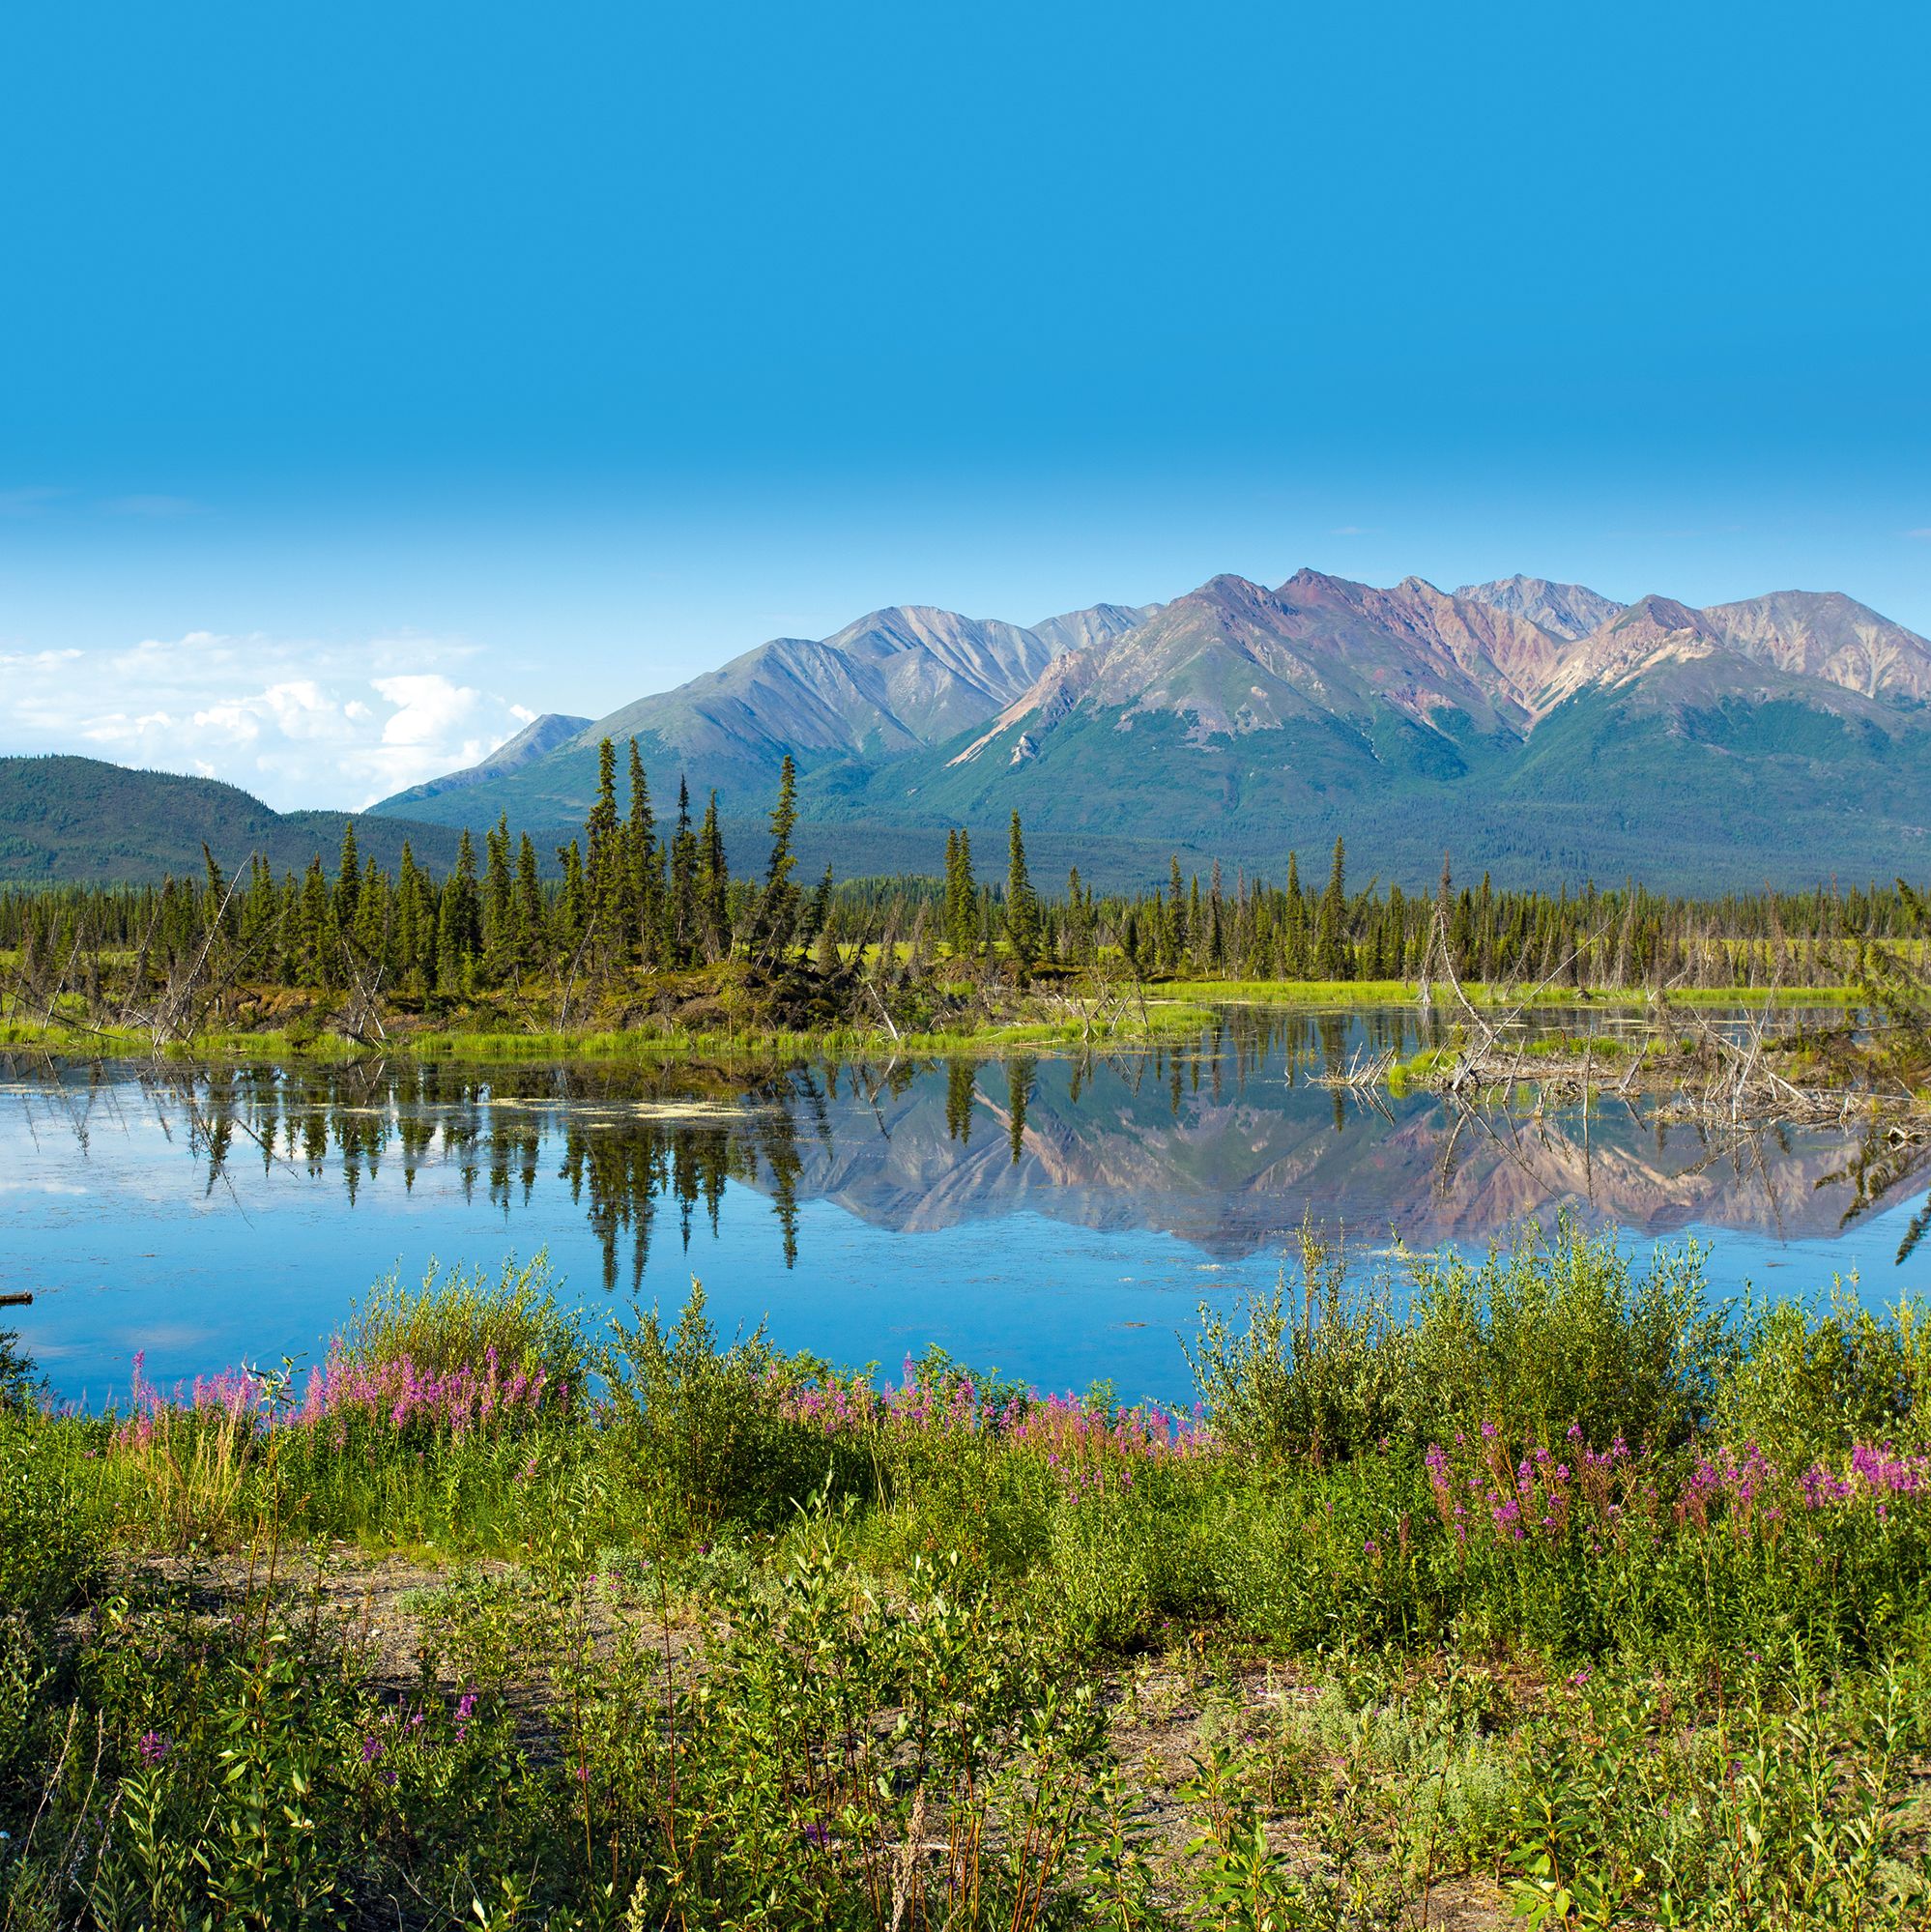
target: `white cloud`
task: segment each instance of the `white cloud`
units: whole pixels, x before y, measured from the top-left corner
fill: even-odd
[[[52,668],[77,659],[83,655],[80,650],[71,649],[48,649],[36,652],[0,653],[0,670],[18,668],[29,670]]]
[[[471,718],[481,696],[476,689],[457,685],[439,674],[413,674],[374,679],[374,686],[384,700],[396,708],[383,726],[383,743],[391,746],[413,746],[446,739]]]
[[[404,636],[345,645],[198,631],[173,639],[145,639],[123,650],[15,650],[0,653],[0,752],[76,750],[124,764],[217,776],[254,793],[278,809],[317,805],[360,807],[431,777],[476,762],[531,719],[529,706],[448,675],[476,651],[460,641]]]

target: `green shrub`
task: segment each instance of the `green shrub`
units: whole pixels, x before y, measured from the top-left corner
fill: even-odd
[[[1735,1446],[1753,1443],[1789,1470],[1801,1470],[1816,1459],[1839,1456],[1858,1442],[1931,1445],[1931,1311],[1906,1298],[1887,1318],[1856,1304],[1839,1284],[1821,1308],[1793,1301],[1746,1304],[1740,1319],[1736,1355],[1715,1400],[1714,1422],[1719,1434]]]
[[[1449,1252],[1420,1259],[1407,1321],[1396,1320],[1386,1280],[1359,1287],[1348,1281],[1344,1254],[1304,1227],[1301,1239],[1302,1294],[1299,1314],[1287,1308],[1283,1290],[1248,1303],[1244,1327],[1208,1309],[1188,1358],[1217,1443],[1264,1463],[1311,1462],[1318,1466],[1370,1453],[1398,1439],[1415,1449],[1491,1421],[1515,1439],[1548,1444],[1578,1423],[1589,1441],[1681,1447],[1709,1416],[1721,1370],[1733,1354],[1722,1316],[1708,1310],[1701,1255],[1694,1246],[1657,1252],[1640,1275],[1608,1236],[1591,1238],[1565,1219],[1546,1241],[1532,1226],[1476,1265]]]
[[[44,1386],[31,1358],[19,1345],[17,1331],[0,1328],[0,1409],[21,1409],[32,1403]]]
[[[1565,1217],[1546,1242],[1530,1227],[1508,1249],[1493,1249],[1479,1267],[1449,1254],[1425,1258],[1417,1267],[1405,1404],[1410,1439],[1425,1444],[1492,1421],[1519,1442],[1550,1444],[1577,1423],[1591,1444],[1605,1445],[1620,1433],[1630,1445],[1681,1446],[1709,1414],[1725,1352],[1723,1316],[1709,1311],[1701,1253],[1691,1243],[1677,1251],[1658,1248],[1640,1276],[1608,1235],[1590,1238]]]
[[[696,1282],[676,1325],[666,1328],[655,1309],[627,1323],[618,1317],[599,1359],[611,1404],[610,1434],[636,1480],[664,1493],[700,1524],[728,1516],[764,1523],[788,1521],[795,1506],[819,1490],[836,1495],[870,1486],[874,1467],[861,1442],[834,1439],[781,1416],[774,1396],[789,1372],[760,1328],[722,1349]]]
[[[581,1385],[586,1355],[578,1320],[555,1302],[547,1256],[540,1254],[526,1267],[507,1260],[497,1277],[452,1269],[440,1274],[433,1260],[418,1289],[404,1288],[393,1275],[378,1284],[353,1312],[342,1339],[342,1351],[352,1359],[374,1363],[408,1361],[423,1375],[442,1375],[481,1366],[491,1349],[504,1367],[546,1371],[551,1384]]]
[[[1205,1546],[1200,1536],[1197,1489],[1183,1476],[1170,1485],[1144,1477],[1129,1490],[1066,1497],[1052,1513],[1049,1545],[1033,1581],[1041,1615],[1081,1642],[1117,1649],[1145,1639],[1163,1618],[1195,1616],[1207,1604],[1208,1582]]]
[[[1244,1330],[1203,1306],[1202,1330],[1187,1356],[1216,1440],[1233,1451],[1267,1462],[1305,1457],[1318,1464],[1361,1454],[1398,1426],[1410,1338],[1393,1318],[1385,1286],[1362,1292],[1349,1283],[1343,1248],[1327,1244],[1307,1224],[1300,1234],[1302,1291],[1298,1317],[1285,1307],[1283,1287],[1248,1303]]]
[[[32,1412],[0,1411],[0,1608],[42,1619],[72,1602],[98,1573],[105,1545],[89,1511],[71,1493],[67,1464],[79,1426],[56,1422]]]

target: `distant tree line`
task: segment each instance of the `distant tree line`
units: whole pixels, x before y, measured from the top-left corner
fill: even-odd
[[[1324,884],[1308,885],[1291,851],[1280,884],[1249,872],[1185,872],[1175,856],[1163,890],[1098,895],[1072,870],[1061,894],[1043,896],[1031,882],[1019,814],[1011,820],[1003,878],[981,879],[968,831],[947,831],[940,876],[834,881],[830,869],[808,890],[795,878],[796,773],[785,759],[763,876],[731,873],[713,791],[699,817],[684,784],[668,818],[658,814],[634,739],[620,807],[616,745],[600,744],[598,790],[582,830],[542,866],[533,841],[500,820],[477,851],[465,831],[453,868],[438,879],[404,848],[393,875],[360,854],[350,821],[332,872],[317,853],[303,873],[275,875],[259,855],[232,879],[209,852],[202,876],[133,888],[57,886],[0,893],[0,951],[12,955],[14,991],[85,993],[109,968],[136,1001],[183,975],[391,998],[470,998],[533,982],[595,989],[629,976],[686,972],[735,960],[764,969],[850,970],[855,955],[899,977],[1104,967],[1146,979],[1386,981],[1437,977],[1580,986],[1826,984],[1838,969],[1833,943],[1848,934],[1896,941],[1917,931],[1908,893],[1887,887],[1686,899],[1626,885],[1528,891],[1456,881],[1446,861],[1434,894],[1350,887],[1343,841],[1336,840]]]

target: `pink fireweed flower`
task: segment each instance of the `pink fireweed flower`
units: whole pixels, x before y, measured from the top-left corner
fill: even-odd
[[[1817,1462],[1799,1481],[1805,1507],[1813,1511],[1833,1505],[1875,1499],[1878,1520],[1889,1521],[1888,1499],[1931,1494],[1931,1456],[1899,1455],[1889,1446],[1865,1443],[1854,1446],[1846,1472],[1841,1475]]]

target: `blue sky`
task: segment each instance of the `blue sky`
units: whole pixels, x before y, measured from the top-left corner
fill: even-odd
[[[1839,588],[1931,631],[1925,15],[1881,7],[799,7],[513,9],[475,5],[16,9],[0,64],[0,750],[65,748],[231,776],[280,804],[362,801],[483,747],[533,709],[604,710],[779,632],[823,634],[872,605],[919,600],[1024,620],[1090,601],[1164,598],[1226,568],[1275,582],[1304,562],[1385,583],[1413,570],[1447,585],[1519,569],[1709,602],[1777,587]]]

